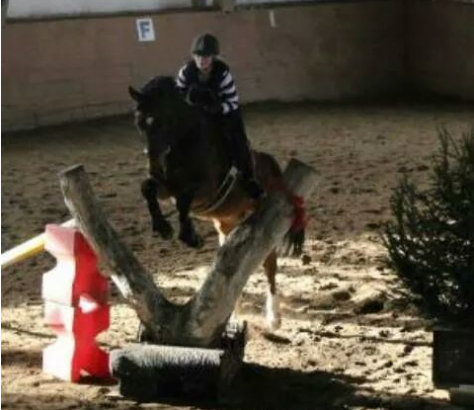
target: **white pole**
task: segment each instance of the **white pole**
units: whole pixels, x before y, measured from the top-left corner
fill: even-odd
[[[1,269],[7,267],[31,257],[43,251],[44,251],[45,241],[45,233],[44,233],[30,239],[15,247],[1,254],[0,261],[1,259]],[[71,219],[61,224],[61,226],[68,227],[75,227],[75,219]]]

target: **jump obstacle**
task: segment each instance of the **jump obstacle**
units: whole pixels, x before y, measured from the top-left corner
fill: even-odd
[[[78,382],[84,374],[99,378],[106,378],[110,376],[108,360],[110,356],[98,347],[95,342],[96,336],[108,328],[110,321],[110,309],[107,302],[108,290],[108,280],[100,274],[97,268],[97,258],[85,239],[76,229],[54,225],[47,225],[45,235],[45,249],[57,259],[56,267],[42,275],[42,297],[44,301],[44,314],[45,322],[58,336],[57,341],[43,350],[43,371],[67,381]]]
[[[119,379],[121,394],[139,399],[149,400],[161,396],[214,396],[229,388],[242,362],[246,339],[246,325],[228,325],[228,320],[238,297],[251,274],[288,231],[294,216],[294,207],[282,193],[275,193],[268,196],[253,215],[236,228],[216,254],[216,259],[202,287],[185,306],[176,305],[167,300],[154,283],[152,277],[120,240],[96,202],[85,171],[82,166],[74,166],[60,173],[60,181],[66,204],[101,261],[111,269],[103,275],[112,278],[126,301],[134,308],[157,345],[135,345],[109,353],[99,350],[95,344],[95,337],[108,328],[109,312],[106,297],[106,287],[97,269],[97,259],[79,232],[71,228],[50,227],[49,231],[59,245],[49,247],[58,261],[57,267],[45,275],[43,290],[47,323],[52,326],[58,336],[58,341],[45,350],[45,370],[67,380],[75,381],[84,374],[97,377],[114,377]],[[285,171],[285,183],[292,192],[305,198],[311,194],[317,174],[312,168],[293,159]],[[51,364],[56,360],[69,362],[59,369]],[[61,291],[55,286],[62,281]],[[60,274],[66,275],[61,280],[57,279]]]
[[[45,324],[51,328],[57,336],[57,340],[43,350],[43,372],[76,384],[86,376],[95,379],[118,379],[119,391],[122,396],[144,401],[162,398],[187,398],[222,397],[229,388],[242,363],[246,340],[246,325],[229,324],[223,334],[219,345],[212,349],[175,346],[136,344],[107,352],[98,347],[95,338],[108,329],[110,322],[110,307],[107,300],[109,288],[108,280],[98,271],[96,255],[83,236],[74,226],[74,219],[62,225],[48,224],[45,233],[6,253],[7,257],[1,259],[9,266],[45,250],[56,258],[56,267],[43,274],[42,291]]]
[[[86,374],[97,377],[114,377],[119,380],[122,395],[141,400],[149,400],[166,396],[176,397],[216,395],[229,388],[242,362],[246,338],[245,326],[228,326],[212,349],[164,345],[134,345],[109,352],[102,351],[95,345],[95,337],[108,328],[109,310],[106,299],[107,280],[98,273],[95,256],[80,233],[70,227],[48,226],[46,232],[1,255],[2,268],[31,256],[44,249],[46,239],[50,236],[53,244],[45,246],[58,260],[57,267],[44,275],[43,290],[46,323],[52,327],[59,339],[44,350],[44,371],[67,380],[76,381]],[[473,392],[472,388],[474,369],[466,366],[472,356],[472,338],[465,338],[465,332],[459,333],[437,329],[434,333],[433,355],[434,359],[433,378],[435,385],[465,385],[451,389],[451,398],[453,402],[473,404]],[[89,204],[83,202],[81,196],[89,188],[83,186],[78,175],[77,189],[72,185],[69,190],[78,194],[68,198],[70,203],[78,202],[71,211],[74,216],[75,206],[88,215],[80,229],[96,241],[101,258],[107,262],[115,262],[114,253],[105,253],[106,244],[102,242],[100,232],[111,233],[104,220],[96,224],[98,216],[96,212],[89,213]],[[222,252],[220,263],[226,267],[226,256],[235,251],[231,242]],[[260,215],[261,225],[274,227],[276,220]],[[122,270],[118,276],[125,281],[137,278]],[[251,268],[240,266],[240,280]],[[256,253],[251,242],[244,250],[250,254]],[[222,270],[216,269],[207,276],[219,275]],[[114,242],[114,250],[127,251]],[[216,306],[207,311],[215,318]],[[127,259],[135,267],[141,268],[127,255]],[[242,235],[237,241],[241,246],[246,236]],[[62,225],[74,225],[72,220]],[[272,242],[267,238],[263,238],[263,242]]]

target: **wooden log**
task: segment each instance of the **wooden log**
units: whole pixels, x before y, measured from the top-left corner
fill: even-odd
[[[66,204],[76,220],[78,225],[97,253],[100,260],[111,269],[111,277],[128,303],[134,308],[154,341],[158,343],[191,346],[211,347],[217,344],[239,296],[251,273],[260,266],[270,251],[276,247],[290,228],[294,209],[283,192],[270,193],[254,214],[234,230],[219,250],[207,278],[199,291],[186,305],[178,306],[169,302],[154,284],[152,277],[120,240],[96,202],[86,174],[82,166],[75,166],[64,171],[59,175]],[[316,176],[314,169],[296,160],[291,160],[283,176],[287,187],[293,193],[306,199],[310,196],[315,184]]]
[[[108,222],[101,208],[96,201],[87,175],[82,165],[76,165],[62,171],[59,175],[62,190],[66,205],[76,221],[77,225],[85,236],[96,253],[101,263],[105,264],[110,272],[106,270],[101,270],[102,275],[110,277],[118,288],[125,300],[137,313],[140,320],[147,325],[147,329],[158,338],[162,330],[158,324],[165,321],[160,317],[176,316],[180,308],[170,303],[161,293],[154,283],[151,275],[146,271],[133,254],[119,238],[116,232]],[[163,339],[167,338],[163,334]]]
[[[216,398],[223,397],[231,389],[233,381],[241,366],[244,354],[246,335],[246,325],[241,326],[234,323],[229,325],[222,337],[220,347],[213,349],[141,344],[128,346],[124,348],[112,351],[110,355],[110,367],[112,375],[120,381],[120,392],[123,396],[132,398],[142,401],[154,401],[161,398]]]
[[[232,313],[236,303],[249,277],[263,262],[266,257],[281,241],[291,226],[294,209],[284,193],[277,192],[269,194],[254,214],[239,226],[230,234],[222,247],[218,249],[216,258],[202,287],[186,307],[188,315],[182,330],[181,337],[188,338],[188,342],[193,344],[203,341],[210,343],[218,337],[228,318]],[[284,178],[287,188],[296,195],[308,199],[315,185],[316,172],[310,167],[297,160],[292,160],[285,171]],[[217,322],[220,326],[216,327]]]
[[[139,344],[112,351],[110,359],[113,377],[120,379],[120,392],[123,396],[135,398],[141,401],[149,401],[161,397],[198,397],[208,394],[215,395],[225,351],[215,349],[195,348]]]

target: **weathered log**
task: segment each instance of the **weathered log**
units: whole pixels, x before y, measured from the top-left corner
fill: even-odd
[[[231,387],[232,383],[242,364],[246,339],[246,325],[240,325],[233,323],[228,326],[221,340],[221,345],[214,349],[141,344],[128,346],[111,352],[110,357],[110,367],[112,376],[120,380],[120,393],[124,396],[129,397],[142,401],[154,400],[165,397],[207,398],[215,398],[224,397]]]
[[[187,306],[188,310],[188,316],[182,331],[183,336],[188,338],[193,344],[196,340],[215,340],[219,336],[239,297],[250,275],[260,266],[267,255],[277,246],[291,226],[294,210],[285,193],[275,192],[269,194],[254,214],[234,230],[228,237],[222,247],[218,249],[216,258],[203,285]],[[292,160],[285,171],[284,177],[285,183],[290,192],[307,199],[311,193],[314,186],[316,175],[315,170],[296,160]],[[222,325],[216,327],[217,322]]]
[[[164,297],[156,286],[151,275],[146,271],[133,254],[120,239],[116,232],[107,220],[100,206],[96,201],[87,175],[82,165],[76,165],[62,171],[59,175],[62,190],[66,205],[74,218],[77,226],[85,236],[96,253],[100,262],[106,266],[110,272],[102,270],[101,273],[111,278],[128,304],[136,311],[139,318],[147,327],[152,334],[156,335],[160,334],[160,328],[155,327],[161,320],[161,314],[165,319],[176,314],[181,308],[172,304]]]
[[[258,268],[271,250],[276,247],[290,227],[293,214],[293,206],[283,192],[270,193],[253,215],[241,224],[230,234],[225,243],[217,252],[216,258],[202,287],[187,304],[178,306],[169,302],[154,284],[152,277],[143,267],[128,248],[119,239],[114,229],[110,226],[95,199],[83,166],[74,166],[60,173],[60,180],[66,204],[81,230],[89,241],[103,263],[110,268],[112,280],[116,283],[125,300],[133,307],[151,335],[154,341],[167,344],[210,347],[218,342],[237,300],[251,273]],[[290,192],[307,199],[313,190],[316,177],[314,169],[296,160],[291,160],[283,176],[287,187]]]

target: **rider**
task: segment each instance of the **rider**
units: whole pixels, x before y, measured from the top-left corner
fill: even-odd
[[[179,71],[176,80],[177,86],[183,94],[189,104],[202,107],[205,112],[221,119],[224,127],[224,132],[230,143],[229,152],[233,162],[240,171],[249,196],[256,199],[265,193],[255,178],[255,172],[240,108],[238,104],[238,93],[228,66],[225,62],[218,58],[219,52],[219,43],[216,37],[210,34],[203,34],[195,38],[191,47],[192,60],[185,64]]]

